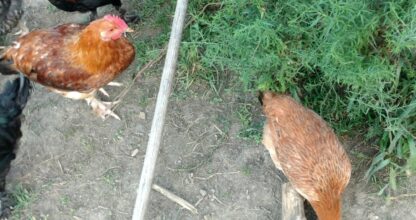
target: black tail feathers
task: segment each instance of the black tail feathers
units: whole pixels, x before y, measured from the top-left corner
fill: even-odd
[[[4,75],[8,75],[19,74],[19,72],[15,69],[11,67],[11,63],[8,63],[8,62],[4,60],[0,60],[0,73]]]

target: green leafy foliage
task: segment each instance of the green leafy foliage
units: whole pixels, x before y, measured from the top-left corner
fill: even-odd
[[[366,129],[368,141],[376,141],[379,147],[379,152],[374,158],[367,174],[372,177],[380,171],[386,171],[390,174],[381,178],[390,184],[391,188],[395,189],[397,178],[416,168],[416,151],[414,143],[416,132],[416,74],[415,70],[416,24],[416,1],[412,0],[385,1],[363,0],[321,0],[315,1],[293,0],[226,0],[222,1],[202,0],[190,1],[189,12],[192,22],[184,35],[180,65],[181,71],[190,74],[197,72],[205,75],[216,74],[220,71],[230,71],[238,75],[246,91],[267,90],[290,93],[324,117],[339,132],[350,132],[354,129]]]

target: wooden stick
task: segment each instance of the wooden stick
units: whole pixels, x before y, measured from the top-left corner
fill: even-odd
[[[130,84],[120,92],[120,94],[116,96],[114,100],[118,101],[117,102],[117,103],[112,106],[111,110],[113,111],[120,106],[121,102],[123,99],[128,93],[140,76],[149,68],[150,68],[160,60],[164,57],[166,51],[166,47],[160,51],[158,58],[157,56],[157,58],[150,61],[143,66],[137,73]]]
[[[284,183],[282,186],[282,220],[306,220],[304,209],[303,199],[296,191],[292,186],[290,183]]]
[[[153,119],[143,166],[139,186],[137,190],[137,195],[132,218],[134,220],[144,220],[144,218],[149,200],[150,192],[154,175],[155,167],[160,145],[163,128],[166,114],[169,96],[171,92],[173,79],[176,68],[179,50],[185,18],[188,0],[178,0],[176,6],[174,18],[172,24],[172,29],[169,42],[159,90]]]
[[[191,204],[185,200],[179,197],[168,190],[156,184],[152,184],[152,189],[160,193],[165,196],[169,199],[175,202],[184,208],[190,211],[194,214],[198,214],[198,212],[196,208]]]
[[[134,84],[144,72],[158,62],[163,58],[165,54],[167,49],[167,45],[165,45],[161,50],[159,53],[158,57],[152,60],[151,60],[142,67],[135,76],[132,81],[126,88],[122,90],[118,96],[113,99],[118,101],[118,102],[112,106],[111,110],[113,111],[119,107],[123,98],[125,97],[130,90]],[[210,6],[217,6],[222,7],[222,3],[207,3],[209,4],[205,5],[198,15],[197,17],[205,12],[206,9]],[[183,29],[185,29],[192,24],[195,20],[195,18],[192,18],[188,20]],[[0,47],[0,51],[2,49],[1,45]],[[2,47],[5,48],[7,47]]]

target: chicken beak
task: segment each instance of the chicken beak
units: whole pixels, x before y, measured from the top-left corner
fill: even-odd
[[[128,28],[124,31],[127,32],[134,32],[134,30],[130,28]]]

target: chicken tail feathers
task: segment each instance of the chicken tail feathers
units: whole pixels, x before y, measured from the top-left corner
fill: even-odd
[[[19,71],[18,71],[11,66],[11,63],[5,60],[2,60],[0,57],[0,73],[3,75],[8,75],[19,74]]]
[[[12,81],[7,82],[3,90],[0,94],[0,192],[5,191],[5,179],[10,167],[10,163],[15,157],[15,151],[17,148],[18,141],[22,135],[20,128],[21,128],[21,121],[20,117],[30,95],[31,87],[30,81],[21,75],[21,79],[17,78]]]

